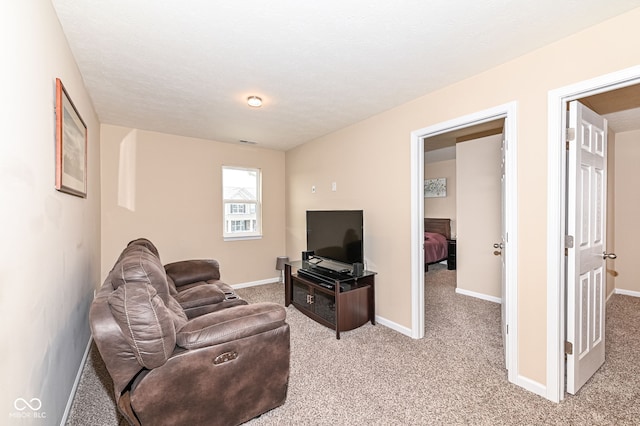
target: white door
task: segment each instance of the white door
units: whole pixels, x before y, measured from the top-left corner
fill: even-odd
[[[484,295],[497,299],[502,298],[501,277],[501,259],[494,256],[492,246],[500,241],[502,218],[500,181],[502,176],[500,167],[502,136],[498,134],[456,143],[456,207],[457,255],[456,292],[476,295]]]
[[[500,219],[501,225],[501,241],[498,246],[496,252],[500,252],[501,260],[501,319],[505,365],[508,369],[509,364],[507,342],[508,327],[507,316],[507,295],[506,274],[505,251],[508,246],[507,241],[505,217],[506,217],[506,182],[505,178],[506,152],[506,146],[505,133],[503,128],[501,148],[501,215]]]
[[[605,283],[606,213],[606,184],[607,120],[576,101],[570,104],[569,119],[567,169],[567,273],[566,287],[567,299],[566,338],[572,349],[567,351],[567,392],[575,394],[605,361]]]

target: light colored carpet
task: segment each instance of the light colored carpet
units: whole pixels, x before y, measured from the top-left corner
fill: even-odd
[[[246,423],[251,426],[272,425],[580,425],[640,425],[640,299],[616,295],[607,304],[607,359],[605,364],[576,396],[568,396],[564,402],[555,404],[509,383],[504,368],[502,340],[500,332],[500,305],[455,294],[455,272],[435,264],[426,275],[426,337],[417,341],[380,325],[367,324],[353,331],[341,333],[341,340],[335,340],[335,332],[312,321],[291,306],[286,310],[291,328],[291,374],[286,404]],[[67,425],[118,425],[119,419],[114,407],[110,381],[94,345],[85,367]],[[283,284],[270,284],[237,291],[248,302],[270,301],[284,304]]]

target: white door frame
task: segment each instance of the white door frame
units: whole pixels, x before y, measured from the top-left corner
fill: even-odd
[[[424,282],[424,253],[423,248],[424,218],[424,139],[445,133],[505,117],[505,135],[507,142],[507,150],[505,156],[506,199],[505,204],[506,211],[505,224],[508,238],[507,247],[504,251],[505,255],[507,286],[506,300],[507,304],[507,324],[509,324],[509,333],[507,337],[507,365],[509,381],[517,383],[518,362],[517,349],[517,228],[518,214],[517,193],[517,105],[515,101],[411,132],[411,298],[412,315],[411,338],[424,338],[425,323]]]
[[[592,95],[640,83],[640,65],[550,91],[548,95],[548,144],[547,213],[548,217],[547,230],[547,378],[547,399],[558,402],[565,398],[565,367],[564,352],[565,330],[565,278],[564,245],[566,209],[566,165],[565,132],[567,125],[566,111],[568,102]]]

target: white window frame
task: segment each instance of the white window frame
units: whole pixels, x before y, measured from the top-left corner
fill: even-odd
[[[261,184],[262,178],[260,169],[256,168],[232,166],[222,166],[222,184],[223,236],[225,241],[256,239],[262,238],[262,219],[261,215],[262,209],[262,191]],[[225,170],[236,170],[247,171],[256,173],[256,199],[236,198],[225,199],[225,179],[224,181]],[[240,220],[244,221],[248,220],[251,223],[255,223],[255,228],[250,231],[242,232],[232,231],[231,222]],[[252,208],[248,208],[249,213],[232,213],[231,204],[242,204],[255,206],[255,218],[251,212]]]

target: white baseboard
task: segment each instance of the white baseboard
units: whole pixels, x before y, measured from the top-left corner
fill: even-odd
[[[516,378],[515,384],[527,390],[547,399],[549,399],[547,395],[547,390],[546,386],[540,383],[526,377],[519,375]]]
[[[412,338],[412,333],[411,329],[401,325],[382,317],[376,315],[375,319],[377,324],[379,324],[405,335]]]
[[[624,295],[635,297],[640,297],[640,292],[636,291],[627,290],[621,289],[616,288],[614,291],[615,294],[619,294]]]
[[[232,288],[237,289],[252,287],[262,285],[280,282],[280,276],[274,278],[270,278],[262,280],[250,282],[235,284],[231,285]]]
[[[82,375],[83,369],[85,365],[91,346],[93,340],[91,336],[90,337],[80,363],[76,377],[69,396],[60,424],[60,426],[64,426],[66,424],[69,413]]]
[[[501,298],[496,297],[483,294],[471,291],[458,288],[456,288],[456,293],[468,296],[473,297],[492,302],[496,303],[501,304],[502,302]]]
[[[606,298],[606,302],[608,302],[611,297],[615,294],[615,289],[609,293]]]

